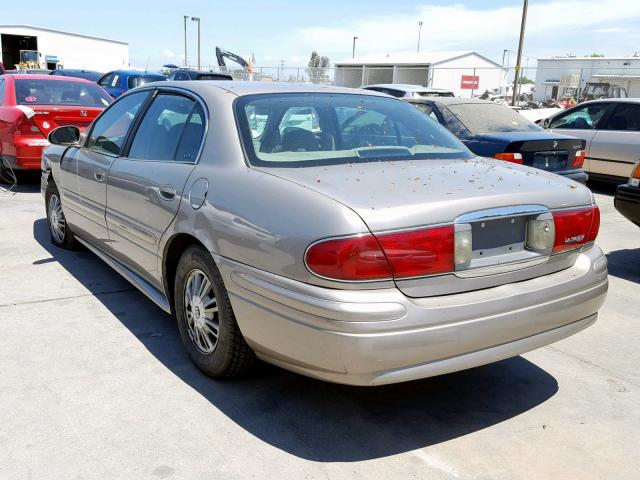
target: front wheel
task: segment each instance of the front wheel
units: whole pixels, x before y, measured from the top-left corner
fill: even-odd
[[[255,355],[244,339],[237,324],[229,299],[220,274],[209,252],[198,246],[188,248],[183,254],[177,267],[174,290],[175,308],[181,339],[184,346],[193,362],[205,373],[215,378],[229,378],[241,375],[251,368],[255,360]]]
[[[49,230],[51,241],[56,246],[67,249],[76,249],[76,241],[66,221],[61,202],[59,192],[54,182],[50,181],[47,186],[45,194],[45,204]]]

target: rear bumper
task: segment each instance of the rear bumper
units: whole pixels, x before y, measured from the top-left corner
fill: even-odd
[[[577,332],[594,322],[608,288],[606,258],[598,246],[580,254],[572,267],[556,273],[521,282],[459,294],[416,299],[407,297],[395,288],[372,290],[335,290],[308,285],[256,270],[220,257],[214,257],[224,278],[238,323],[246,339],[259,357],[269,362],[306,375],[334,382],[357,385],[377,385],[417,379],[464,369],[510,357],[553,342]]]
[[[48,145],[48,141],[43,137],[16,136],[14,145],[15,149],[15,156],[4,156],[4,158],[14,170],[39,170],[41,166],[41,157],[44,147]]]
[[[640,187],[635,187],[627,184],[617,186],[614,202],[615,208],[627,219],[640,226]]]

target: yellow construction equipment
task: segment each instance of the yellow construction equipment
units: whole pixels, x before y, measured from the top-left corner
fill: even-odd
[[[33,50],[20,50],[19,55],[20,63],[15,65],[16,69],[41,69],[40,59],[41,55],[40,52]]]

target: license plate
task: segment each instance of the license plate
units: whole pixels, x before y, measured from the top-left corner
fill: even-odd
[[[521,216],[519,217],[503,218],[477,222],[472,223],[472,258],[487,258],[485,257],[511,253],[522,250],[525,238],[527,217]]]
[[[560,170],[566,168],[567,160],[568,155],[567,152],[539,152],[534,154],[533,167],[546,170]]]

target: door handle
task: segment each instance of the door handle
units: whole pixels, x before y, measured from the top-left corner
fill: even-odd
[[[105,178],[105,172],[101,170],[95,170],[93,174],[94,179],[98,182],[103,182]]]
[[[174,199],[176,194],[176,190],[173,186],[169,185],[164,185],[159,188],[159,196],[163,199],[169,201]]]

